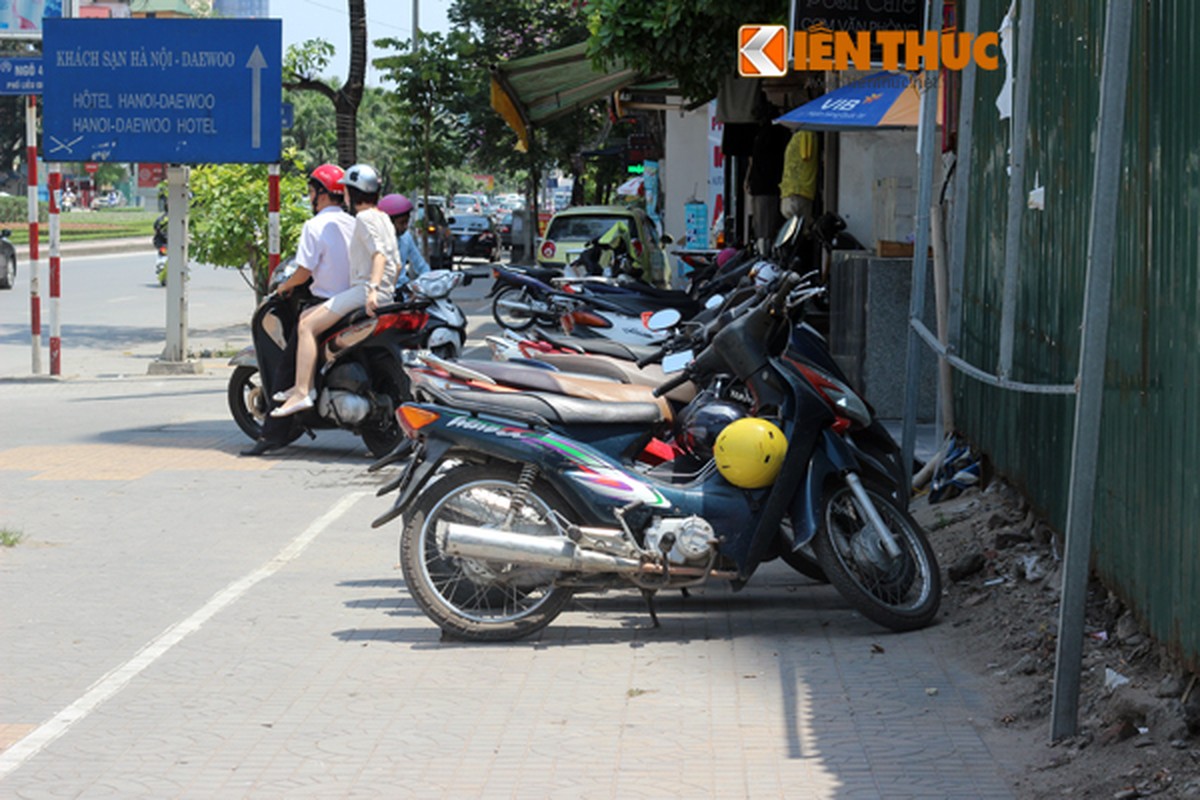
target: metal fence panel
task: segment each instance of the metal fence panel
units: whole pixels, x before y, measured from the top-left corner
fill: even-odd
[[[1138,4],[1123,159],[1123,174],[1094,541],[1097,569],[1155,635],[1196,666],[1200,664],[1200,616],[1190,612],[1200,600],[1200,486],[1192,477],[1192,462],[1200,452],[1200,425],[1193,415],[1200,393],[1200,108],[1190,76],[1200,71],[1200,4],[1183,0]],[[1032,383],[1071,383],[1077,372],[1098,94],[1104,5],[1086,0],[1060,0],[1037,7],[1025,192],[1044,185],[1045,209],[1024,214],[1012,379]],[[1016,394],[958,377],[955,412],[961,428],[1060,530],[1065,526],[1074,397]],[[979,73],[963,303],[962,355],[974,364],[994,364],[998,353],[1008,179],[1009,122],[998,118],[994,102],[1004,79],[1004,69]],[[1008,7],[1008,0],[981,0],[982,29],[996,29]]]

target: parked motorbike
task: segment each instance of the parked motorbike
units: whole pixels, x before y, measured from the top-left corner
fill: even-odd
[[[940,596],[939,567],[923,532],[911,518],[895,468],[860,447],[853,432],[872,428],[870,409],[845,384],[817,367],[786,354],[798,277],[790,273],[750,311],[715,324],[719,329],[686,369],[655,391],[661,395],[687,379],[704,385],[711,375],[732,374],[750,390],[753,415],[726,426],[714,444],[714,458],[696,473],[680,473],[672,463],[648,471],[610,453],[631,451],[660,413],[652,403],[587,404],[495,394],[483,400],[444,393],[436,403],[404,404],[397,416],[416,448],[399,481],[396,505],[375,524],[405,513],[399,551],[406,584],[423,611],[448,634],[471,640],[508,640],[528,635],[553,622],[574,592],[629,587],[641,589],[649,601],[661,589],[687,587],[716,577],[743,585],[763,561],[810,544],[833,585],[863,616],[898,632],[923,627],[935,618]]]
[[[9,228],[0,229],[0,289],[12,289],[15,283],[17,272],[17,262],[15,249],[9,241],[12,233]]]
[[[156,250],[155,275],[160,286],[165,286],[167,281],[167,230],[168,220],[166,214],[161,214],[153,224],[153,234],[152,243]]]
[[[401,301],[378,307],[373,318],[359,308],[321,335],[315,384],[317,400],[312,409],[293,415],[287,442],[316,429],[345,428],[360,436],[374,456],[386,456],[404,437],[394,414],[399,404],[409,398],[409,380],[403,368],[404,352],[424,348],[451,357],[458,356],[465,341],[466,318],[448,296],[464,279],[463,273],[439,269],[418,277],[405,287],[407,293]],[[236,368],[230,378],[227,397],[231,412],[240,429],[253,439],[259,438],[272,393],[283,388],[270,383],[284,357],[295,357],[286,348],[298,318],[299,299],[271,294],[257,307],[251,322],[254,340],[264,347],[248,346],[228,362]],[[289,272],[281,270],[272,283],[277,287]]]

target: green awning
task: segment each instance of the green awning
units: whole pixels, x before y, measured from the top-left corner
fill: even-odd
[[[528,148],[530,128],[607,97],[617,90],[637,82],[641,77],[637,71],[618,64],[607,72],[597,71],[587,56],[587,43],[583,42],[556,51],[500,63],[492,67],[491,102],[494,109],[501,114],[519,137],[518,149],[524,151]]]

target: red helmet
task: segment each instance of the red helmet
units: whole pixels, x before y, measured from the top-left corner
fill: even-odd
[[[413,203],[404,196],[400,194],[393,193],[386,195],[380,199],[377,205],[378,209],[390,217],[410,213],[414,207]]]
[[[344,176],[344,170],[335,164],[325,163],[316,168],[310,175],[310,181],[317,184],[331,194],[343,194],[345,190],[343,182]]]

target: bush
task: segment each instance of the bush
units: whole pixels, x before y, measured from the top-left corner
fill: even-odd
[[[196,260],[216,266],[236,268],[249,275],[248,281],[260,296],[266,293],[268,274],[268,169],[266,164],[222,164],[197,167],[192,171],[190,185],[193,195],[191,207],[189,256]],[[303,224],[311,213],[303,199],[307,196],[307,178],[303,166],[294,160],[294,153],[289,152],[283,157],[284,173],[281,180],[281,254],[294,252]]]
[[[28,201],[26,196],[0,196],[0,224],[8,226],[28,223]],[[48,222],[48,203],[39,203],[39,221]]]

